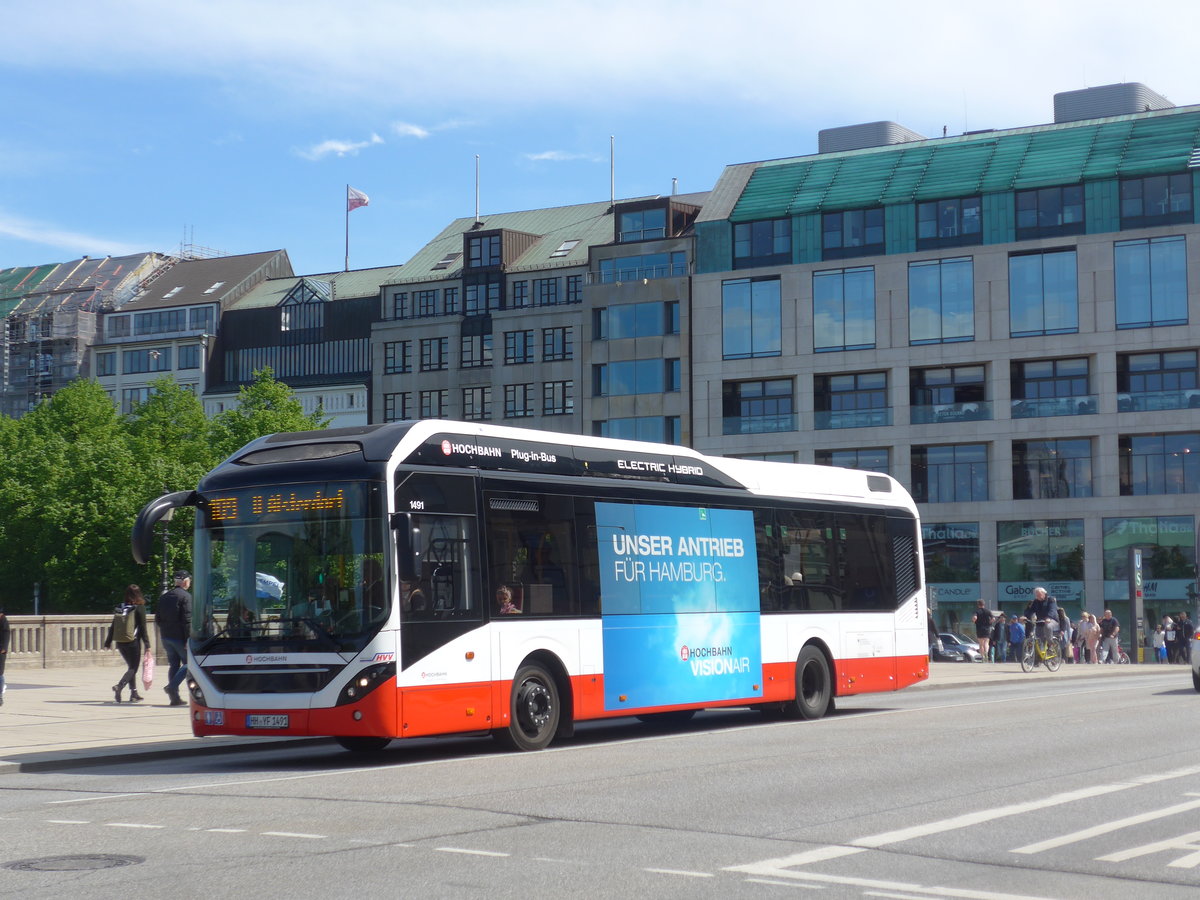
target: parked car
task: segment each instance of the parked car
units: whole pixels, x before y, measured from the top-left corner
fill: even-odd
[[[930,658],[931,662],[963,662],[968,661],[959,650],[952,649],[941,642],[931,644],[930,649]]]
[[[940,632],[939,636],[947,650],[954,650],[963,655],[964,661],[975,662],[983,662],[980,646],[977,642],[960,634],[948,632]]]

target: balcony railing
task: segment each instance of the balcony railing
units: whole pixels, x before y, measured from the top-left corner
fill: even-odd
[[[1079,395],[1081,396],[1013,400],[1011,404],[1011,419],[1023,418],[1095,414],[1098,410],[1098,403],[1096,395]]]
[[[795,414],[777,414],[773,415],[730,417],[723,417],[723,435],[735,435],[786,432],[797,430]]]
[[[1155,411],[1194,408],[1200,408],[1200,390],[1194,389],[1175,390],[1151,392],[1122,393],[1118,394],[1118,412],[1143,411]]]
[[[822,411],[815,412],[815,429],[821,430],[878,426],[887,426],[892,424],[892,408],[872,408],[857,410]]]
[[[920,405],[915,405],[910,408],[910,424],[923,424],[991,420],[993,416],[992,402],[988,401],[972,401],[959,403]]]

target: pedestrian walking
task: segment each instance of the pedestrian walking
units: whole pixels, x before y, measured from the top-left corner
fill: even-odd
[[[1194,627],[1185,610],[1179,614],[1176,624],[1180,661],[1187,665],[1191,665],[1192,640],[1194,631]]]
[[[1006,615],[1001,611],[996,618],[992,633],[993,662],[1001,663],[1006,661],[1008,647]]]
[[[1094,615],[1089,612],[1085,612],[1086,624],[1081,623],[1081,627],[1084,631],[1083,640],[1086,662],[1094,664],[1099,662],[1098,649],[1101,636],[1098,624]]]
[[[1117,637],[1120,627],[1119,622],[1113,615],[1111,609],[1106,609],[1098,624],[1100,632],[1099,659],[1100,663],[1117,664],[1119,657],[1117,646]]]
[[[1061,654],[1066,663],[1074,663],[1072,652],[1073,632],[1073,626],[1064,608],[1060,606],[1057,611],[1057,615],[1059,626],[1059,637]]]
[[[980,598],[977,602],[977,608],[972,618],[975,625],[975,635],[980,647],[981,658],[985,661],[989,659],[989,648],[993,619],[992,611],[986,607],[984,599]]]
[[[143,645],[148,651],[151,647],[148,634],[144,595],[138,585],[132,584],[125,589],[124,601],[116,607],[104,644],[105,649],[111,649],[115,643],[128,669],[113,688],[116,703],[122,702],[122,690],[127,684],[130,689],[129,702],[141,701],[143,697],[136,691],[138,667],[141,661]]]
[[[190,633],[192,598],[190,591],[191,577],[187,570],[179,569],[173,573],[174,586],[161,595],[157,603],[156,618],[162,643],[167,652],[169,667],[168,681],[164,688],[171,706],[182,706],[187,705],[179,693],[179,686],[187,674],[187,661],[186,646]]]
[[[1015,612],[1008,625],[1008,638],[1014,660],[1019,661],[1021,652],[1021,647],[1025,638],[1025,628],[1018,615]]]
[[[1154,650],[1155,659],[1160,664],[1165,663],[1167,659],[1166,638],[1166,633],[1162,624],[1156,625],[1155,631],[1152,636],[1152,643]]]

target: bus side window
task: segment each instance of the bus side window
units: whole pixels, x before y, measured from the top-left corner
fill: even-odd
[[[575,529],[575,500],[570,497],[525,494],[520,497],[489,496],[487,502],[487,520],[484,531],[487,536],[490,570],[488,582],[494,591],[504,584],[511,591],[514,603],[525,616],[569,616],[578,614],[577,575]]]

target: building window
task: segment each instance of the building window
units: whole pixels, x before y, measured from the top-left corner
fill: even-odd
[[[820,429],[849,428],[891,424],[890,409],[888,405],[888,384],[886,371],[829,375],[818,375],[814,377],[815,428]]]
[[[584,277],[581,273],[574,275],[570,275],[565,277],[566,289],[565,303],[569,304],[577,304],[582,303],[583,293],[583,283]]]
[[[1122,435],[1119,439],[1120,495],[1127,496],[1200,493],[1200,433]]]
[[[792,222],[790,217],[734,224],[734,269],[762,266],[787,264],[791,262],[791,248]]]
[[[449,367],[448,338],[444,337],[420,339],[420,371],[424,372],[444,370]]]
[[[543,361],[565,361],[573,358],[573,329],[571,326],[542,328],[543,351],[542,355]]]
[[[1123,241],[1114,244],[1114,275],[1116,302],[1116,325],[1119,329],[1188,324],[1186,241],[1182,235],[1144,240]]]
[[[444,389],[438,390],[422,390],[419,395],[420,409],[421,418],[444,418],[446,414],[446,408],[448,391]]]
[[[527,279],[517,280],[512,282],[512,291],[511,308],[525,308],[530,306],[529,283]]]
[[[666,208],[660,207],[635,211],[621,212],[618,217],[618,242],[627,242],[662,238],[666,236]]]
[[[547,382],[543,383],[543,415],[566,415],[574,413],[574,384],[572,380]]]
[[[392,295],[392,301],[391,318],[397,320],[407,319],[409,317],[408,292],[394,292]]]
[[[973,260],[969,257],[960,258],[911,263],[908,270],[910,344],[916,345],[974,340],[973,279]]]
[[[912,424],[926,424],[934,422],[973,421],[992,418],[991,407],[986,398],[985,366],[973,365],[910,370],[910,412]]]
[[[917,446],[912,447],[912,475],[913,497],[920,503],[971,502],[988,501],[988,473],[987,446],[983,444],[963,444],[965,445]]]
[[[412,372],[411,341],[385,342],[384,374],[403,374]]]
[[[126,337],[130,335],[130,315],[115,315],[106,317],[106,330],[109,338],[113,338]]]
[[[680,376],[681,368],[679,359],[647,359],[615,362],[593,365],[593,396],[598,397],[661,393],[680,390]]]
[[[406,420],[412,418],[412,392],[386,393],[384,399],[384,422],[392,422]]]
[[[469,316],[484,314],[501,309],[503,283],[498,280],[485,280],[467,284],[464,288],[464,314]]]
[[[491,419],[492,413],[492,390],[490,386],[462,388],[463,416],[465,420],[474,421]]]
[[[724,383],[722,391],[723,434],[729,435],[791,431],[796,429],[794,410],[793,383],[791,379],[762,380]]]
[[[813,326],[815,351],[828,351],[870,349],[875,347],[875,288],[873,266],[813,273]]]
[[[972,197],[917,203],[917,249],[922,250],[977,244],[981,242],[981,197]]]
[[[197,344],[189,344],[178,347],[178,368],[181,370],[194,370],[200,368],[201,358],[201,347]]]
[[[670,417],[632,417],[603,420],[599,420],[593,423],[593,435],[604,437],[652,442],[676,444],[681,444],[680,419],[677,415]]]
[[[170,347],[152,349],[143,349],[122,351],[122,371],[126,374],[138,374],[156,372],[166,372],[172,370],[172,353]]]
[[[580,243],[580,239],[573,239],[562,242],[557,249],[550,254],[551,258],[557,258],[566,256]]]
[[[148,401],[152,393],[151,388],[147,386],[132,388],[126,388],[122,390],[122,400],[121,411],[124,415],[133,413],[135,409]]]
[[[1097,398],[1089,392],[1090,381],[1089,360],[1085,357],[1026,361],[1015,361],[1010,364],[1010,387],[1013,418],[1018,418],[1095,413],[1097,409]]]
[[[443,292],[444,304],[444,312],[448,315],[458,314],[459,308],[459,287],[446,287]]]
[[[882,207],[822,214],[822,259],[828,260],[880,254],[884,253],[884,213]]]
[[[508,331],[504,334],[505,348],[505,365],[534,362],[533,337],[533,330]]]
[[[510,418],[530,417],[534,415],[534,384],[528,384],[504,385],[504,418]]]
[[[776,356],[781,355],[781,313],[780,282],[778,278],[763,279],[741,279],[722,282],[722,317],[723,359],[737,359]]]
[[[467,247],[467,264],[469,268],[492,267],[501,265],[501,235],[494,234],[468,238]]]
[[[1154,176],[1122,180],[1120,188],[1120,207],[1121,229],[1129,229],[1162,225],[1191,223],[1193,219],[1192,177],[1190,173]]]
[[[1018,240],[1081,234],[1085,232],[1083,185],[1071,185],[1016,192],[1016,236]]]
[[[594,309],[593,314],[593,340],[616,340],[638,337],[657,336],[679,333],[679,301],[659,302],[655,301]]]
[[[438,292],[435,290],[420,290],[413,292],[413,304],[416,317],[432,317],[439,314],[437,307],[437,298]]]
[[[816,450],[815,461],[818,465],[825,465],[869,471],[890,475],[890,450],[886,448],[861,448],[859,449],[827,450]]]
[[[493,361],[493,334],[483,334],[481,335],[463,335],[460,340],[460,365],[463,369],[491,366]]]
[[[134,314],[134,334],[141,336],[157,334],[174,334],[187,330],[187,309],[173,309]]]
[[[1192,350],[1131,354],[1118,354],[1117,365],[1118,412],[1167,410],[1189,408],[1200,408],[1200,377],[1197,366],[1197,352]]]
[[[214,309],[210,306],[206,306],[189,309],[189,330],[198,331],[211,334],[214,330],[213,324],[214,318]]]
[[[547,306],[558,305],[560,301],[560,278],[553,278],[533,279],[533,289],[536,306]]]
[[[646,280],[687,275],[686,253],[682,251],[675,251],[598,260],[598,267],[594,275],[594,280],[602,284],[608,284]]]
[[[1012,442],[1013,497],[1017,500],[1092,497],[1092,448],[1090,438]]]
[[[999,596],[1026,596],[1031,584],[1053,582],[1062,589],[1056,590],[1060,604],[1069,600],[1081,603],[1084,562],[1084,519],[1041,519],[1035,520],[997,522],[997,563]]]
[[[1076,255],[1074,249],[1009,256],[1010,337],[1037,336],[1078,332],[1078,301]]]
[[[1126,622],[1130,621],[1127,601],[1122,599],[1128,597],[1130,548],[1142,549],[1142,580],[1147,617],[1152,625],[1156,617],[1151,611],[1156,606],[1164,612],[1191,608],[1190,592],[1195,590],[1196,568],[1196,521],[1193,515],[1169,516],[1150,516],[1141,517],[1103,518],[1102,523],[1104,596],[1122,598],[1110,603],[1117,618]]]
[[[116,375],[116,351],[98,352],[95,357],[96,363],[96,373],[97,377],[109,376]]]

